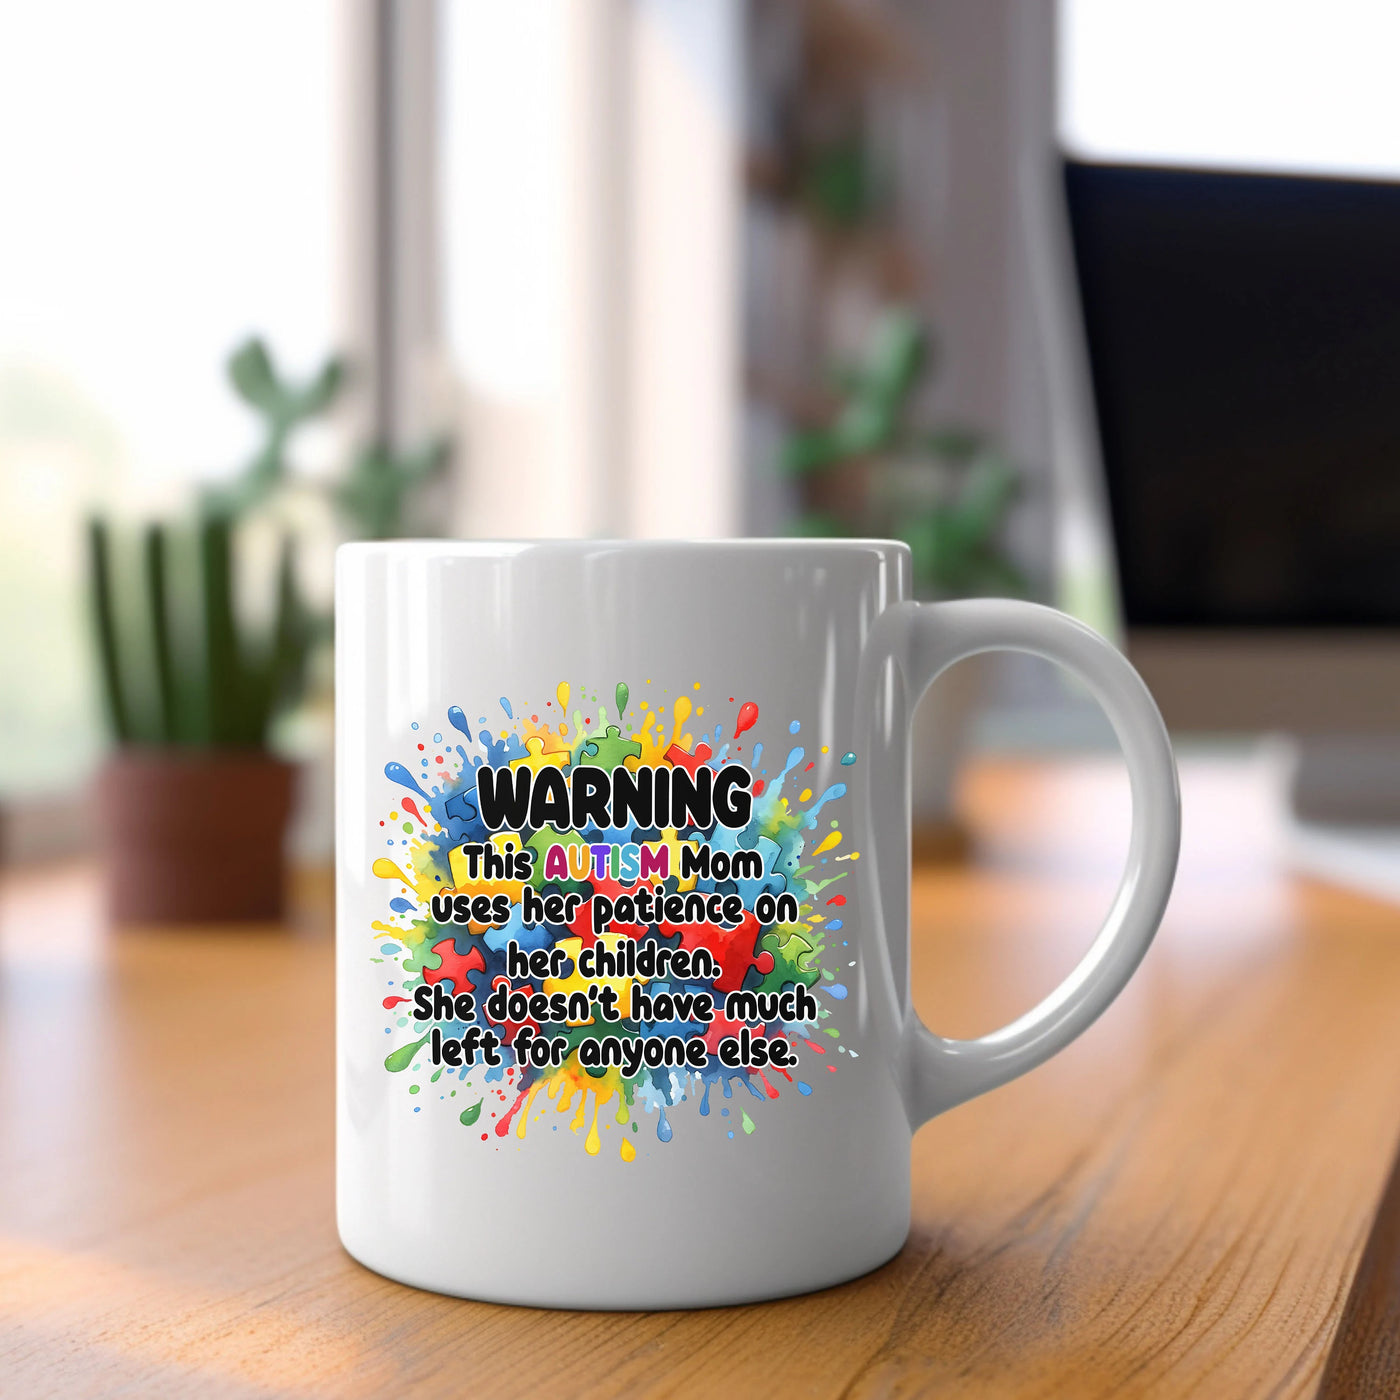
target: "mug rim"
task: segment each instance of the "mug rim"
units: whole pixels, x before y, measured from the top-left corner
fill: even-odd
[[[577,551],[592,550],[639,552],[661,549],[715,552],[732,549],[789,553],[810,552],[848,553],[873,550],[910,552],[908,544],[901,540],[873,537],[755,537],[689,539],[685,538],[628,539],[608,538],[537,538],[531,539],[432,537],[348,541],[337,546],[336,556],[399,552],[406,553],[438,552],[443,554],[480,555],[516,554],[539,548]]]

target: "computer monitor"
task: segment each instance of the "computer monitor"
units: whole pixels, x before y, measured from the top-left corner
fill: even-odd
[[[1175,727],[1201,730],[1281,729],[1307,733],[1400,733],[1400,183],[1065,161],[1063,181],[1129,652]]]

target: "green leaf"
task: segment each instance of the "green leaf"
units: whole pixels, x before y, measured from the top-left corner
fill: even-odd
[[[786,440],[780,452],[779,467],[785,474],[797,476],[820,473],[841,460],[847,450],[832,431],[824,430],[795,433]]]
[[[144,541],[143,561],[159,706],[160,735],[162,742],[172,743],[176,736],[177,718],[167,578],[167,544],[164,528],[157,522],[147,526]]]
[[[88,524],[89,578],[92,610],[97,636],[104,698],[113,735],[120,744],[131,739],[129,718],[120,676],[119,647],[114,606],[109,529],[105,521],[93,517]]]
[[[824,428],[794,433],[785,442],[780,459],[781,469],[790,475],[801,475],[824,471],[838,464],[892,449],[899,438],[909,399],[927,364],[927,339],[917,318],[909,310],[888,311],[877,321],[860,364],[841,373],[847,395],[833,423]]]
[[[876,323],[865,358],[864,375],[869,391],[891,409],[901,404],[920,376],[926,363],[927,339],[917,317],[911,311],[901,308],[884,313]]]
[[[304,689],[313,630],[296,583],[296,541],[288,534],[282,541],[278,567],[276,595],[271,633],[258,662],[248,665],[246,679],[247,692],[242,731],[247,742],[257,744],[265,742],[269,726],[274,716],[299,699]]]
[[[242,473],[210,496],[225,513],[237,517],[255,507],[286,476],[286,448],[292,434],[302,423],[326,410],[338,394],[346,374],[345,362],[336,356],[327,360],[313,378],[301,386],[280,377],[267,345],[255,336],[238,347],[228,361],[228,374],[235,390],[263,419],[264,443]]]
[[[854,227],[872,215],[878,206],[878,192],[868,153],[858,140],[846,139],[813,152],[802,182],[803,193],[809,204],[821,218],[838,227]]]
[[[1007,463],[997,455],[986,455],[975,460],[969,470],[954,508],[955,517],[970,535],[983,540],[990,538],[1003,522],[1019,484],[1015,474]]]
[[[371,443],[357,454],[345,479],[334,488],[333,494],[341,510],[349,517],[357,536],[374,539],[391,538],[402,532],[408,499],[415,490],[446,467],[451,451],[451,440],[444,436],[430,440],[412,452],[398,453],[383,443]]]
[[[207,510],[200,523],[199,548],[206,668],[209,741],[216,746],[236,744],[244,739],[242,708],[245,697],[244,675],[234,613],[231,547],[232,527],[230,516],[219,510]]]
[[[230,380],[237,393],[250,405],[266,413],[272,413],[280,403],[281,391],[267,346],[260,338],[253,337],[238,347],[230,357],[227,368]]]
[[[202,747],[210,744],[207,652],[203,598],[202,533],[198,518],[191,522],[183,522],[165,527],[164,596],[167,613],[167,638],[170,651],[174,707],[173,741]]]
[[[480,1115],[484,1100],[479,1100],[476,1104],[464,1109],[460,1115],[460,1122],[466,1126],[471,1126],[476,1123]]]
[[[840,457],[847,459],[859,458],[892,446],[899,415],[898,406],[885,401],[882,396],[866,394],[851,401],[842,411],[834,431],[834,440]]]

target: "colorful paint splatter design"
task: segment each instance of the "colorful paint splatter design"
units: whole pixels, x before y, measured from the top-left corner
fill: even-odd
[[[745,698],[702,704],[699,682],[675,695],[646,680],[643,700],[619,682],[610,697],[562,682],[542,704],[500,697],[494,718],[448,707],[440,728],[414,723],[402,761],[387,763],[381,850],[372,871],[386,882],[385,917],[372,922],[372,961],[382,967],[386,1073],[401,1077],[416,1112],[452,1113],[480,1142],[501,1150],[513,1133],[523,1151],[530,1133],[570,1130],[593,1156],[616,1124],[619,1158],[628,1163],[683,1132],[719,1131],[738,1143],[762,1127],[765,1104],[787,1093],[808,1096],[856,1050],[842,1044],[836,1020],[856,958],[844,931],[849,873],[860,852],[842,848],[845,834],[836,815],[847,784],[834,780],[816,791],[816,769],[848,775],[855,753],[806,750],[797,719],[782,724],[781,765],[766,760],[757,702]],[[556,767],[566,773],[582,764],[602,770],[684,768],[745,766],[753,800],[744,826],[618,828],[612,825],[492,831],[479,813],[478,770]],[[669,894],[737,895],[743,911],[737,922],[611,922],[599,933],[589,915],[595,899],[616,899],[638,887],[599,846],[664,854],[669,874],[651,884]],[[628,1009],[634,981],[677,1019],[518,1021],[490,1015],[492,992],[572,992],[606,983]],[[627,940],[663,948],[708,949],[723,972],[710,979],[581,976],[579,954],[599,943],[620,954]],[[690,1062],[635,1069],[585,1063],[603,1036],[701,1041]],[[529,880],[471,878],[462,854],[474,844],[534,852]],[[731,880],[681,872],[681,844],[715,853],[758,852],[762,871]],[[502,1044],[500,1065],[433,1063],[434,1029],[461,1042],[491,1031]],[[503,922],[439,921],[446,894],[505,896]],[[789,1068],[734,1059],[733,1039],[746,1029],[751,1039],[786,1038],[797,1062]],[[448,995],[471,992],[471,1019],[416,1020],[427,987],[444,1006]],[[519,952],[555,954],[559,976],[511,978],[506,955],[512,943]],[[526,925],[523,912],[547,895],[574,896],[574,918]],[[730,1020],[725,1015],[729,992],[754,992],[776,1019]],[[522,1027],[552,1042],[548,1063],[522,1062],[513,1047]],[[706,992],[717,998],[714,1020],[684,1019],[685,996]],[[781,1019],[795,1004],[772,995],[806,988],[801,1019]],[[759,923],[783,894],[786,922]]]

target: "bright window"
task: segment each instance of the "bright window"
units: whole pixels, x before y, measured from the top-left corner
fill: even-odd
[[[1087,159],[1361,176],[1400,177],[1400,86],[1395,79],[1396,54],[1400,53],[1400,6],[1389,0],[1081,0],[1061,0],[1060,131],[1069,152]]]
[[[311,365],[332,348],[333,0],[121,0],[44,0],[0,10],[0,353],[0,794],[68,788],[82,776],[100,743],[82,573],[81,524],[87,509],[101,501],[133,515],[177,499],[191,479],[228,472],[253,445],[255,424],[225,385],[223,361],[238,339],[257,330],[292,367]]]

